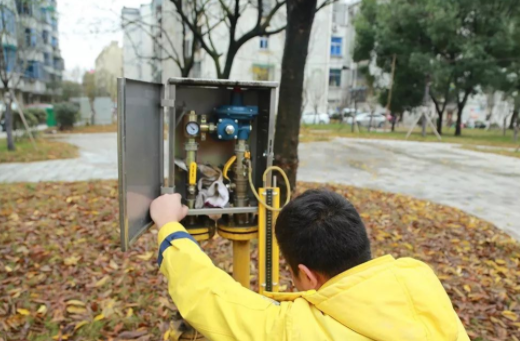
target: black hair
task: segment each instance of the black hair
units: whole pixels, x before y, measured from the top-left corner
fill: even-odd
[[[275,233],[281,251],[294,273],[298,275],[298,264],[303,264],[312,270],[320,273],[329,277],[333,277],[345,271],[371,259],[370,242],[363,222],[359,214],[351,203],[341,195],[327,190],[308,190],[288,204],[280,213],[276,222]]]

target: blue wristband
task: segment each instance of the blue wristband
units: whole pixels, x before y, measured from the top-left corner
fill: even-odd
[[[171,234],[166,237],[161,244],[159,249],[158,262],[159,267],[161,266],[163,259],[163,253],[167,248],[171,246],[171,242],[178,239],[182,239],[186,238],[191,240],[198,245],[197,241],[188,233],[183,231],[179,231]]]

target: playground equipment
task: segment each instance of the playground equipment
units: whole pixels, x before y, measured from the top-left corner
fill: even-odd
[[[274,226],[280,206],[280,191],[272,174],[274,170],[278,171],[286,182],[289,196],[290,190],[287,178],[281,169],[272,166],[274,129],[276,108],[277,82],[238,82],[234,81],[173,78],[163,85],[120,78],[118,82],[118,125],[119,187],[121,240],[122,250],[127,250],[135,240],[153,224],[149,214],[149,207],[152,200],[164,193],[181,193],[190,211],[182,223],[196,240],[201,241],[214,237],[215,232],[233,242],[233,277],[245,287],[250,287],[250,241],[258,237],[259,257],[259,292],[278,291],[279,276],[278,263],[279,251],[274,235]],[[167,165],[167,182],[163,175]]]

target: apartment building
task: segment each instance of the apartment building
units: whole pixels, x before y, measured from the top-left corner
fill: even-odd
[[[109,95],[115,102],[117,95],[117,78],[123,76],[123,59],[122,48],[119,46],[117,41],[113,41],[103,49],[96,59],[95,64],[95,82],[96,88],[101,95]]]
[[[357,71],[357,67],[352,60],[352,54],[355,35],[353,20],[359,8],[360,1],[351,1],[343,0],[321,9],[316,15],[310,40],[305,74],[304,95],[304,111],[316,111],[325,112],[342,108],[350,105],[352,89],[362,86],[363,81]],[[173,59],[168,57],[173,55],[182,57],[182,53],[190,53],[193,38],[189,31],[184,31],[171,1],[155,1],[138,9],[123,9],[122,19],[125,36],[123,41],[124,67],[124,76],[145,80],[160,80],[164,83],[168,78],[181,76],[181,71],[178,65]],[[267,37],[255,37],[242,46],[235,57],[230,78],[244,80],[272,80],[279,81],[281,77],[281,65],[285,40],[285,32]],[[196,78],[217,78],[217,73],[213,59],[200,47],[195,50],[194,64],[188,76]],[[218,51],[226,52],[228,43],[228,29],[223,23],[212,30],[213,43]],[[242,14],[237,31],[244,32],[256,20],[258,12],[254,6],[249,6]],[[285,8],[281,8],[271,22],[271,27],[275,28],[285,24]],[[132,21],[147,22],[147,25],[131,25]],[[264,0],[264,7],[269,8],[271,2]],[[145,31],[148,25],[154,26],[154,30]],[[136,54],[135,44],[139,47]],[[140,73],[137,66],[141,67]]]
[[[2,23],[1,28],[3,56],[5,61],[4,66],[7,75],[12,78],[11,85],[17,85],[16,91],[18,96],[22,98],[25,103],[42,102],[48,102],[61,93],[60,87],[65,63],[60,55],[57,6],[56,0],[0,0],[0,9],[2,13]],[[4,84],[0,84],[1,89]]]

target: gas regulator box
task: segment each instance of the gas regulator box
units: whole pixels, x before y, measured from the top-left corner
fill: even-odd
[[[258,200],[253,189],[272,186],[268,177],[264,182],[263,173],[273,162],[273,144],[278,84],[274,82],[262,82],[172,78],[165,85],[120,78],[118,84],[118,156],[121,241],[123,250],[127,250],[132,243],[153,224],[149,212],[151,201],[163,193],[180,193],[189,209],[188,215],[182,223],[197,240],[209,239],[218,229],[219,233],[247,234],[258,229]]]

